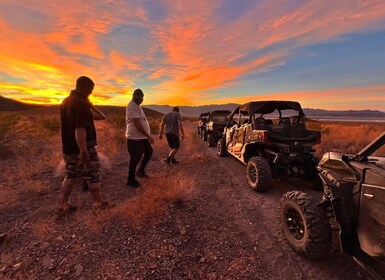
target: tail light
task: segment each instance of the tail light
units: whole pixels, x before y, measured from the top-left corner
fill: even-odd
[[[269,139],[268,132],[266,131],[261,131],[259,134],[260,142],[265,143],[269,143]]]

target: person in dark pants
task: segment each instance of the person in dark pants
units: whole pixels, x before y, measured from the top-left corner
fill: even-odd
[[[144,94],[141,89],[136,89],[133,94],[133,96],[126,109],[126,130],[127,148],[130,155],[129,171],[128,174],[127,185],[136,188],[140,186],[140,182],[136,180],[136,176],[143,178],[149,178],[145,171],[146,166],[151,158],[153,151],[152,145],[155,141],[151,135],[150,126],[142,108],[139,105],[143,102]],[[139,169],[136,168],[140,162]]]
[[[171,164],[176,164],[177,162],[175,156],[178,151],[180,147],[180,141],[179,130],[181,134],[182,141],[184,137],[184,132],[182,124],[181,117],[178,107],[174,107],[172,112],[165,114],[161,122],[159,135],[159,139],[163,139],[163,132],[165,129],[165,132],[168,144],[171,150],[168,156],[165,160],[166,163]]]
[[[94,199],[94,208],[99,208],[107,203],[102,201],[100,182],[100,164],[98,154],[96,148],[97,143],[96,138],[96,132],[94,124],[94,120],[105,120],[105,115],[90,102],[89,97],[92,93],[94,88],[94,83],[89,77],[81,76],[76,80],[76,89],[72,90],[69,96],[62,101],[61,108],[61,137],[66,171],[66,175],[62,184],[62,196],[60,209],[63,212],[70,212],[76,209],[68,201],[77,178],[81,178],[89,183],[90,191]]]

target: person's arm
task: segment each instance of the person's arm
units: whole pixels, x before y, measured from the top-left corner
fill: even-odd
[[[144,128],[141,123],[141,122],[140,118],[134,118],[132,119],[134,123],[134,124],[139,131],[148,138],[148,140],[152,143],[154,143],[154,139],[153,138]]]
[[[87,165],[89,162],[89,155],[87,150],[86,137],[86,132],[85,128],[76,128],[75,131],[75,136],[78,147],[80,151],[80,159],[82,164]]]
[[[91,110],[93,117],[94,120],[105,120],[106,118],[106,117],[103,112],[98,109],[90,102],[89,105],[90,103]]]
[[[162,139],[163,135],[164,128],[165,126],[165,122],[163,118],[160,124],[159,139]]]

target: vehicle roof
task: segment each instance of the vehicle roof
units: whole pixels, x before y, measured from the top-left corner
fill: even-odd
[[[214,115],[227,115],[231,113],[231,111],[227,110],[213,110],[215,111],[211,111],[210,114],[212,115],[216,114]]]
[[[233,113],[235,113],[239,110],[243,111],[241,112],[246,112],[250,114],[253,113],[257,113],[266,114],[274,112],[276,110],[282,110],[289,109],[299,111],[303,116],[305,115],[301,107],[300,103],[299,103],[295,101],[277,101],[273,100],[275,101],[254,101],[243,104],[239,106],[234,109]]]

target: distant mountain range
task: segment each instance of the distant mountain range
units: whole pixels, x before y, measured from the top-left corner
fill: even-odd
[[[326,110],[318,109],[304,108],[303,110],[306,116],[312,118],[336,118],[371,119],[385,119],[385,113],[377,110],[345,110],[341,111],[337,110]],[[213,105],[195,106],[179,106],[180,111],[183,116],[192,117],[197,117],[201,113],[216,110],[234,110],[239,104],[232,104]],[[162,113],[166,113],[171,111],[173,107],[168,105],[145,105],[143,106]]]
[[[357,119],[385,119],[385,113],[377,110],[328,110],[305,108],[303,110],[307,117],[322,119],[334,118]],[[180,111],[183,116],[190,117],[196,117],[201,113],[216,110],[227,110],[231,111],[235,109],[238,104],[232,103],[227,104],[194,106],[179,106]],[[56,105],[48,106],[28,104],[0,96],[0,111],[19,111],[45,107],[59,107]],[[164,105],[144,105],[146,113],[158,118],[163,114],[171,111],[174,106]],[[125,108],[122,106],[101,106],[106,113],[117,114],[115,113],[125,114]]]
[[[199,114],[215,110],[227,110],[232,111],[240,104],[235,104],[231,103],[229,104],[214,105],[192,106],[178,106],[182,115],[188,117],[197,117]],[[160,112],[164,114],[173,110],[173,106],[165,105],[143,105],[143,107],[151,109]]]

